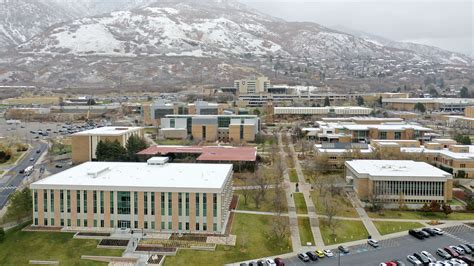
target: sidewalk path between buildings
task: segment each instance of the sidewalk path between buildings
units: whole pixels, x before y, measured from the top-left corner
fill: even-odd
[[[363,207],[362,204],[354,192],[349,192],[347,194],[353,206],[356,210],[363,223],[367,230],[370,236],[371,236],[376,239],[379,239],[381,236],[374,224]]]
[[[299,190],[303,193],[307,208],[309,220],[311,227],[311,229],[315,243],[312,243],[318,248],[323,248],[324,244],[321,232],[319,226],[319,222],[315,207],[313,202],[310,196],[310,192],[311,186],[307,183],[301,168],[301,166],[294,148],[294,146],[291,140],[291,136],[288,132],[286,138],[287,136],[290,152],[291,154],[287,156],[292,156],[294,163],[295,169],[298,176],[299,186]]]
[[[298,222],[295,205],[294,201],[292,197],[292,188],[290,180],[286,163],[286,154],[283,148],[283,145],[281,133],[278,133],[278,142],[280,159],[283,164],[285,169],[284,174],[284,184],[285,192],[288,208],[288,212],[290,229],[291,239],[293,251],[299,251],[301,248],[301,244],[298,226]]]

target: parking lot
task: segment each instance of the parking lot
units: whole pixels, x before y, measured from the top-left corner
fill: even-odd
[[[405,259],[407,255],[412,255],[414,252],[427,251],[434,255],[438,259],[443,259],[436,254],[436,249],[450,245],[457,245],[465,243],[474,243],[474,230],[468,226],[462,225],[442,229],[446,232],[443,236],[434,236],[423,240],[419,240],[414,237],[408,235],[401,237],[379,241],[380,247],[374,248],[366,244],[351,246],[349,254],[341,254],[339,265],[358,265],[362,266],[377,265],[382,262],[391,261],[397,259],[402,261],[407,265],[413,265]],[[315,262],[303,262],[296,257],[285,259],[285,265],[338,265],[337,251],[333,250],[335,256],[331,258],[322,258]]]

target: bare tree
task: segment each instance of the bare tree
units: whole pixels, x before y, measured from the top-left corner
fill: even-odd
[[[249,177],[245,177],[244,180],[244,185],[241,190],[243,192],[241,193],[244,198],[244,205],[247,205],[248,201],[248,199],[252,193],[252,189],[250,179],[249,181]]]
[[[277,215],[272,217],[272,224],[270,228],[270,235],[275,238],[277,244],[278,243],[285,243],[285,241],[281,241],[288,237],[289,233],[289,227],[288,220],[286,219],[282,219],[281,215]]]
[[[333,218],[338,214],[339,210],[339,204],[334,200],[333,196],[329,193],[325,193],[324,197],[322,198],[323,200],[323,212],[327,219],[327,224],[331,231],[334,236],[335,232],[337,225],[337,221]]]
[[[270,180],[268,176],[264,174],[263,170],[261,167],[257,167],[259,168],[255,171],[254,180],[254,184],[258,187],[257,190],[261,195],[261,198],[264,200],[269,187]]]
[[[273,197],[273,206],[274,212],[278,214],[279,215],[283,212],[284,204],[284,196],[282,196],[285,192],[281,185],[281,182],[275,182],[275,185]]]

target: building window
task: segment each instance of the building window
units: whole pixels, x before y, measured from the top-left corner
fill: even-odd
[[[178,225],[178,230],[182,230],[182,222],[179,222]]]
[[[202,229],[203,231],[207,231],[207,224],[205,223],[203,223],[203,228]]]
[[[163,192],[161,192],[161,215],[165,215],[165,193]]]
[[[38,195],[37,190],[35,190],[33,191],[34,195],[34,211],[37,212],[38,210]]]
[[[100,213],[103,214],[104,212],[104,191],[100,191]]]
[[[54,212],[54,190],[50,190],[50,203],[51,209],[50,207],[50,212]],[[54,224],[53,222],[52,224]]]
[[[81,209],[80,204],[81,206],[80,202],[81,204],[80,197],[80,191],[76,191],[76,209],[77,213],[81,213]]]
[[[172,214],[172,193],[170,192],[168,192],[168,215],[171,216]]]
[[[464,164],[460,164],[460,168],[465,168],[467,166]]]
[[[103,219],[102,221],[101,219],[100,223],[100,227],[104,227],[105,224]]]
[[[118,191],[117,194],[117,200],[118,210],[118,214],[130,214],[130,192],[126,192]]]
[[[380,139],[387,139],[387,132],[380,132]]]
[[[38,218],[35,218],[34,221],[34,225],[38,225],[39,221],[38,223]]]
[[[144,215],[148,215],[148,192],[144,192]]]
[[[64,190],[60,190],[60,211],[61,213],[64,212]]]
[[[151,215],[155,215],[155,192],[151,192]]]
[[[148,229],[148,222],[146,221],[144,221],[144,229]]]
[[[84,204],[83,209],[84,213],[87,213],[87,191],[83,191]]]
[[[185,196],[186,197],[185,202],[185,209],[186,207],[185,214],[187,216],[189,216],[189,193],[186,193]],[[188,228],[187,230],[189,230]]]
[[[203,194],[203,216],[206,217],[207,215],[207,198],[206,194]]]
[[[194,194],[197,196],[195,196],[196,200],[195,199],[196,203],[196,215],[195,213],[196,217],[199,217],[200,215],[200,200],[199,193]]]
[[[134,221],[134,228],[136,228],[137,230],[138,226],[138,221]]]
[[[93,191],[93,213],[96,214],[97,212],[97,191]]]
[[[110,214],[114,214],[114,192],[112,191],[110,191]]]
[[[171,118],[173,119],[170,119],[170,128],[175,128],[175,119]]]
[[[62,217],[60,220],[60,226],[64,226],[64,220]]]
[[[186,230],[189,230],[189,222],[186,222],[185,224]]]
[[[153,220],[151,223],[151,229],[157,229],[155,227],[155,223]]]
[[[168,230],[172,230],[172,222],[168,222]]]
[[[197,222],[195,228],[196,226],[196,230],[200,230],[200,224],[198,223]]]
[[[88,226],[88,222],[87,219],[84,219],[83,222],[84,225],[82,226],[87,227]]]
[[[97,227],[97,221],[98,220],[94,219],[93,224],[94,227]]]
[[[43,206],[44,212],[48,212],[48,190],[45,189],[43,193]]]
[[[134,214],[137,215],[138,213],[138,194],[137,192],[133,192],[134,194]]]
[[[217,194],[215,193],[213,193],[213,217],[217,217]]]
[[[244,139],[244,125],[240,125],[240,140]]]
[[[165,223],[163,220],[161,223],[161,229],[164,230],[165,228]]]
[[[46,227],[48,224],[48,219],[46,218],[45,217],[43,222]]]
[[[76,226],[80,226],[80,224],[81,220],[79,219],[77,219],[76,222]]]
[[[67,219],[67,226],[69,226],[70,228],[71,224],[71,219]]]
[[[213,223],[213,231],[217,231],[217,223]]]
[[[51,224],[49,225],[54,226],[55,225],[55,221],[54,218],[51,218]]]
[[[202,139],[206,139],[206,126],[202,126]]]
[[[72,191],[68,190],[66,192],[66,203],[67,213],[70,213],[71,211],[71,192]]]
[[[178,194],[178,216],[182,216],[182,194],[180,191]]]
[[[400,140],[401,138],[401,132],[395,132],[394,135],[395,140]]]

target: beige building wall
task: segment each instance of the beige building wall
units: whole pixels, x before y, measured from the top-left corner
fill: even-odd
[[[90,143],[89,136],[86,136],[72,135],[71,139],[72,145],[72,160],[73,164],[77,164],[91,160],[90,155]]]

